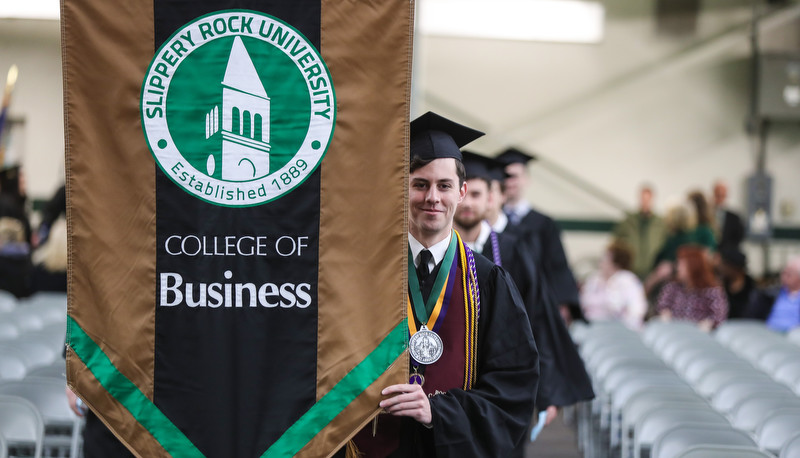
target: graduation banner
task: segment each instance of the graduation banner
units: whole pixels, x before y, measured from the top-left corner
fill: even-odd
[[[406,208],[413,1],[404,0],[347,1],[325,0],[125,0],[62,0],[62,34],[66,135],[69,248],[68,384],[127,447],[139,456],[236,457],[331,456],[377,414],[381,388],[407,381],[406,268]]]

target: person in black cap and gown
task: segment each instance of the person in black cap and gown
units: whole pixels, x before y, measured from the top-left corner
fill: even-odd
[[[479,137],[481,133],[429,112],[411,123],[411,157],[409,185],[409,347],[411,372],[409,383],[389,386],[381,392],[387,397],[379,404],[384,413],[358,433],[347,449],[347,456],[376,457],[508,457],[524,435],[533,410],[538,371],[538,355],[522,300],[509,275],[502,269],[469,249],[452,229],[454,212],[466,193],[460,147]],[[436,340],[428,332],[436,333],[440,341],[433,352],[419,352],[421,339]]]
[[[515,148],[508,148],[495,159],[505,165],[506,178],[505,183],[505,201],[504,210],[509,220],[508,231],[528,239],[533,249],[534,260],[557,301],[566,319],[582,319],[579,303],[579,295],[576,281],[569,267],[561,240],[559,228],[550,217],[532,208],[524,196],[527,183],[527,163],[536,158]]]
[[[544,283],[540,279],[527,242],[508,232],[496,232],[482,216],[488,215],[490,205],[500,206],[499,202],[491,202],[489,195],[493,183],[504,179],[503,166],[491,158],[463,151],[467,180],[467,195],[457,210],[455,218],[456,228],[461,234],[466,243],[475,245],[475,249],[510,273],[523,298],[540,357],[540,380],[537,396],[537,409],[547,411],[546,423],[550,423],[557,414],[557,408],[592,399],[594,395],[590,380],[579,354],[559,313],[557,304]],[[525,440],[517,448],[517,456],[523,456]]]

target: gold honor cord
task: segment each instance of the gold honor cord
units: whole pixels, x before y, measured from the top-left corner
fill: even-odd
[[[432,329],[438,318],[444,302],[446,288],[442,288],[433,311],[426,324],[424,323],[429,329]],[[408,324],[410,335],[414,335],[417,331],[412,308],[410,297],[407,303],[407,308]],[[449,281],[449,274],[447,278]]]

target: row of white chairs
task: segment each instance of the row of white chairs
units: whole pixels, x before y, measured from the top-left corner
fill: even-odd
[[[650,456],[658,458],[677,456],[696,445],[695,455],[715,446],[738,447],[735,454],[729,449],[718,456],[766,457],[779,455],[782,447],[787,446],[786,457],[799,452],[791,448],[793,434],[800,433],[800,426],[793,431],[779,429],[793,428],[798,414],[791,409],[800,399],[792,390],[791,382],[781,384],[776,380],[786,364],[791,364],[791,353],[795,350],[795,359],[800,359],[800,348],[784,335],[770,334],[773,344],[763,346],[774,353],[780,348],[786,356],[783,365],[756,355],[756,360],[748,359],[722,344],[726,336],[738,334],[724,325],[712,336],[687,323],[651,322],[640,335],[616,323],[598,323],[573,329],[573,334],[595,385],[596,400],[579,407],[579,443],[586,457],[629,456]],[[744,352],[764,356],[747,345],[740,345]],[[777,411],[767,406],[780,402],[774,399],[783,399],[782,409]],[[763,324],[747,323],[754,328],[769,334]],[[767,339],[764,334],[755,337],[759,342]],[[755,420],[761,413],[770,417]],[[753,400],[741,397],[747,392]],[[762,364],[758,368],[748,361]],[[684,427],[691,422],[689,430]]]
[[[18,299],[7,293],[0,291],[0,458],[5,456],[56,457],[78,457],[80,452],[83,422],[70,410],[65,391],[66,384],[65,365],[62,355],[66,331],[67,299],[65,294],[53,293],[39,293],[26,299]]]
[[[39,368],[47,366],[62,359],[66,330],[67,299],[65,294],[49,293],[40,293],[28,298],[19,300],[4,292],[0,292],[0,382],[6,380],[19,380],[30,374],[34,374]]]
[[[79,456],[82,439],[83,420],[71,411],[65,392],[66,380],[63,376],[29,376],[22,380],[0,382],[0,458],[6,454],[17,457],[68,457],[75,458]]]

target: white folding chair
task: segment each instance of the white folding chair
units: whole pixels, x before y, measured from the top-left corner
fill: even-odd
[[[13,312],[4,315],[4,319],[13,324],[19,329],[21,333],[42,329],[45,324],[43,319],[37,315],[32,313],[29,311],[24,311],[21,307]]]
[[[65,390],[66,385],[63,379],[31,376],[23,380],[15,382],[0,383],[0,395],[8,395],[21,397],[29,401],[39,410],[45,426],[45,433],[43,447],[50,455],[63,456],[62,450],[69,450],[70,456],[77,457],[78,451],[76,447],[81,428],[81,418],[74,414],[69,405]]]
[[[752,364],[730,353],[730,356],[723,356],[717,357],[710,355],[702,357],[691,363],[681,375],[693,386],[698,387],[704,377],[710,376],[712,372],[723,370],[738,370],[744,373],[748,372],[756,372]]]
[[[629,458],[633,456],[634,426],[646,415],[653,411],[669,408],[698,408],[702,406],[711,407],[702,397],[695,393],[687,392],[683,390],[676,391],[667,388],[652,392],[643,392],[631,397],[622,409],[621,426],[621,458]]]
[[[684,321],[669,321],[651,320],[646,323],[642,335],[642,341],[648,346],[652,348],[655,346],[656,341],[664,336],[672,335],[684,332],[692,333],[697,332],[702,332],[697,328],[696,324]]]
[[[800,347],[786,342],[783,344],[773,347],[764,352],[756,363],[757,366],[769,375],[774,377],[775,372],[781,367],[786,364],[795,361],[800,361]]]
[[[701,445],[716,445],[758,447],[752,438],[746,433],[724,424],[717,424],[713,425],[689,422],[672,428],[664,432],[654,441],[651,458],[675,458],[685,451],[694,446]]]
[[[14,344],[25,343],[31,343],[35,345],[43,347],[47,350],[47,354],[42,354],[42,360],[37,360],[36,365],[53,363],[57,359],[61,359],[65,342],[66,329],[59,325],[57,330],[47,327],[41,330],[33,331],[23,334],[15,340]]]
[[[14,452],[9,455],[41,457],[44,432],[44,422],[36,407],[29,401],[20,397],[1,395],[0,400],[0,433],[6,440],[9,450]]]
[[[771,454],[761,450],[756,447],[720,445],[698,445],[692,446],[675,456],[678,458],[776,458]]]
[[[721,387],[718,392],[713,395],[711,399],[711,405],[720,412],[727,413],[744,400],[759,394],[768,393],[783,393],[790,394],[793,392],[783,385],[777,383],[770,379],[765,381],[749,379],[734,382]]]
[[[756,430],[756,435],[759,447],[772,453],[778,454],[783,446],[800,430],[800,408],[786,408],[775,411],[773,414],[766,417]]]
[[[8,291],[0,290],[0,313],[6,313],[11,312],[15,310],[17,306],[17,300],[15,296]]]
[[[752,319],[730,319],[723,322],[715,329],[714,334],[715,339],[725,346],[729,346],[732,341],[739,339],[743,335],[750,335],[755,332],[759,332],[766,329],[764,321]]]
[[[1,433],[0,435],[0,458],[7,458],[8,456],[8,446],[6,441],[3,435]]]
[[[27,375],[33,377],[38,377],[59,378],[66,381],[66,370],[65,361],[59,359],[50,365],[38,367],[33,369],[29,371]]]
[[[11,380],[19,380],[25,377],[27,372],[27,367],[23,359],[15,354],[4,353],[0,352],[0,382]]]
[[[731,350],[735,353],[751,363],[756,364],[762,355],[772,349],[781,346],[786,343],[785,338],[781,335],[770,332],[768,333],[758,333],[758,335],[751,336],[748,340],[735,341],[731,343]]]
[[[711,370],[702,377],[693,385],[698,393],[707,398],[711,398],[727,385],[748,381],[769,383],[774,381],[766,374],[752,367],[720,366],[720,369]]]
[[[794,344],[799,345],[800,345],[800,328],[795,328],[788,332],[787,337],[788,341]]]
[[[773,377],[778,382],[790,387],[793,387],[800,379],[800,361],[792,361],[784,364],[775,370]]]
[[[683,390],[687,393],[694,392],[689,386],[673,372],[660,372],[658,373],[647,373],[628,379],[617,387],[610,395],[610,402],[604,406],[605,410],[601,414],[601,420],[605,420],[605,424],[601,422],[601,426],[606,426],[603,432],[607,431],[610,450],[621,446],[621,422],[622,410],[631,398],[642,392],[657,391],[664,389],[675,391]]]
[[[723,415],[707,406],[699,404],[695,406],[667,407],[649,412],[641,417],[634,427],[633,442],[634,457],[650,456],[649,451],[653,449],[656,440],[665,432],[677,426],[690,422],[694,424],[703,426],[712,425],[722,425],[729,427],[728,421]]]
[[[800,432],[798,432],[789,439],[787,441],[782,448],[779,455],[779,458],[795,458],[800,457]]]
[[[0,342],[0,353],[15,354],[23,359],[28,369],[51,364],[58,356],[51,347],[47,346],[45,343],[19,338],[11,342]]]
[[[779,409],[788,407],[795,408],[800,408],[800,398],[790,394],[763,393],[744,400],[736,406],[730,413],[731,424],[735,427],[742,430],[750,432],[755,432],[756,428],[769,416]]]
[[[67,305],[67,298],[65,293],[43,293],[39,292],[32,296],[21,301],[19,308],[38,316],[43,320],[44,324],[62,323],[66,323]]]
[[[679,339],[665,343],[661,348],[655,348],[656,353],[667,363],[674,368],[676,358],[684,352],[688,350],[700,347],[704,348],[708,351],[723,350],[723,348],[707,334],[701,332],[697,334],[692,333],[683,336]]]
[[[717,345],[709,347],[701,346],[687,349],[674,357],[673,364],[673,368],[680,374],[688,379],[688,374],[697,371],[702,368],[720,362],[738,360],[742,360],[727,348]]]
[[[5,321],[0,321],[0,341],[11,340],[16,339],[20,334],[19,330],[13,323]],[[0,315],[0,320],[2,320],[2,315]]]

